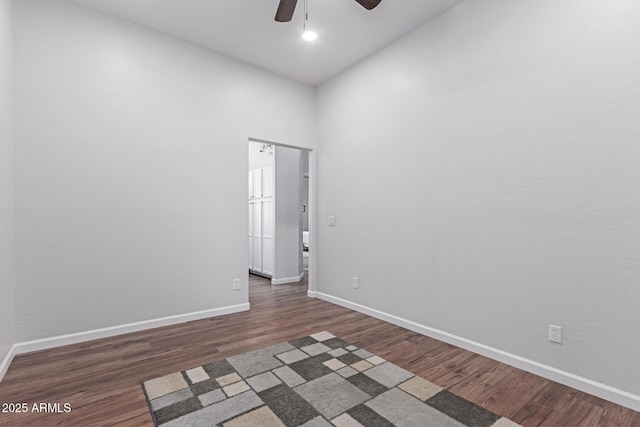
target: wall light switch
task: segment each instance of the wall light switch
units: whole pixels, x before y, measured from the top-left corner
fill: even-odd
[[[335,218],[335,216],[328,216],[328,226],[333,227],[336,225]]]

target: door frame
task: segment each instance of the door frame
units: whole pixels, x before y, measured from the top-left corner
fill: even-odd
[[[317,287],[317,249],[316,245],[317,225],[317,149],[310,148],[296,145],[285,144],[258,138],[249,137],[244,143],[253,142],[296,149],[306,152],[309,157],[309,204],[308,208],[309,218],[309,258],[308,281],[308,294],[315,294]],[[245,209],[247,217],[244,223],[248,225],[248,209]],[[248,176],[245,172],[244,176]],[[248,234],[248,229],[245,234]]]

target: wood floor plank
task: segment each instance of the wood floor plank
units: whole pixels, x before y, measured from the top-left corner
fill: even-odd
[[[53,403],[69,403],[73,410],[68,413],[48,413],[0,414],[0,426],[121,426],[144,427],[153,425],[140,384],[146,380],[323,330],[327,330],[461,396],[525,426],[618,426],[625,427],[640,426],[640,413],[622,407],[456,347],[333,304],[307,297],[306,283],[272,286],[267,279],[250,276],[250,311],[171,326],[21,355],[15,358],[0,386],[0,402]]]

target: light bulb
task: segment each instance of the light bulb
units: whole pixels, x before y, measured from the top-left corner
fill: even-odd
[[[315,41],[318,37],[318,36],[315,32],[308,30],[306,30],[302,35],[303,39],[310,42]]]

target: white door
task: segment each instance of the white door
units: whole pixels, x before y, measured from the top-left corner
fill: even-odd
[[[253,210],[252,219],[253,247],[252,261],[253,267],[253,271],[262,272],[262,216],[261,211],[262,205],[260,202],[252,203]]]
[[[253,171],[253,198],[261,198],[262,196],[262,171],[261,169],[257,169]]]
[[[273,276],[274,258],[274,206],[273,199],[263,199],[261,208],[262,212],[262,238],[261,242],[262,250],[262,273],[268,275]]]
[[[262,168],[262,197],[273,197],[274,193],[274,177],[273,166],[269,166]]]
[[[248,174],[248,198],[250,199],[254,198],[253,185],[253,171],[249,171]]]

